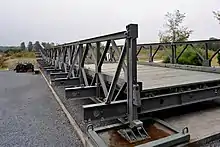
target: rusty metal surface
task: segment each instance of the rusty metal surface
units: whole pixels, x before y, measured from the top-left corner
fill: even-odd
[[[160,124],[153,124],[149,126],[145,126],[145,130],[146,128],[149,135],[152,138],[148,138],[142,141],[141,141],[134,143],[130,143],[120,135],[117,131],[118,130],[110,130],[105,132],[99,133],[99,135],[106,143],[109,147],[134,147],[138,145],[144,144],[149,142],[152,141],[166,137],[173,134],[174,133],[169,130],[167,130],[159,125]]]

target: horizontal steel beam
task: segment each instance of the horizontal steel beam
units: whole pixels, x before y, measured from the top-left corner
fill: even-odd
[[[220,98],[220,86],[216,86],[214,87],[197,90],[194,90],[182,92],[163,95],[157,96],[150,98],[142,98],[141,101],[142,104],[140,110],[140,114],[145,114],[154,112],[158,111],[182,106],[211,100],[218,99]],[[85,105],[83,106],[84,112],[84,117],[85,121],[92,120],[96,120],[103,119],[107,120],[109,119],[113,119],[126,116],[127,110],[127,103],[126,99],[121,101],[117,101],[110,104],[101,103],[97,104]]]
[[[197,88],[201,89],[210,87],[219,86],[220,84],[220,80],[213,80],[211,81],[204,81],[189,83],[179,85],[165,86],[160,87],[156,88],[148,88],[141,91],[141,97],[152,97],[158,95],[162,95],[166,94],[186,91],[190,90],[199,89]]]
[[[54,67],[50,66],[45,65],[47,66],[42,65],[43,69],[46,70],[54,69]]]
[[[52,79],[51,81],[52,85],[57,86],[80,86],[80,82],[79,78],[69,78],[71,79],[65,78],[55,78],[57,79]]]
[[[120,117],[125,117],[127,114],[127,101],[125,100],[121,100],[123,101],[117,101],[111,102],[111,104],[100,103],[98,104],[83,105],[84,113],[84,119],[85,121],[96,120],[107,120],[116,119]]]
[[[151,46],[160,45],[174,45],[187,44],[191,44],[206,43],[220,43],[220,39],[216,39],[214,40],[202,40],[192,41],[178,42],[174,42],[160,43],[150,43],[145,44],[143,43],[137,45],[139,46],[148,46],[153,45]]]
[[[59,72],[61,73],[50,73],[50,79],[52,80],[58,78],[66,78],[68,74],[69,73],[63,72]]]
[[[47,74],[54,73],[62,72],[64,70],[58,69],[46,69],[46,72]]]
[[[93,97],[96,97],[96,90],[97,86],[86,86],[84,87],[79,87],[69,88],[65,88],[65,95],[66,99],[81,99]]]

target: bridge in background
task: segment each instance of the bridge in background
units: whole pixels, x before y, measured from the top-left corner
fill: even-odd
[[[78,105],[81,114],[80,118],[79,125],[82,124],[81,128],[93,145],[102,147],[109,146],[113,137],[108,134],[113,134],[119,138],[117,143],[114,143],[115,146],[173,146],[185,143],[190,142],[190,134],[187,127],[183,127],[182,130],[176,129],[165,121],[161,119],[160,115],[169,111],[184,110],[187,106],[199,107],[200,104],[213,101],[220,98],[220,68],[215,67],[211,67],[211,62],[220,50],[216,51],[209,57],[209,43],[220,43],[220,40],[210,40],[181,42],[165,43],[137,44],[138,32],[138,25],[134,24],[127,25],[125,31],[98,37],[62,44],[49,49],[42,49],[37,52],[39,65],[43,73],[56,92],[60,88],[63,92],[61,97],[65,97],[65,102],[70,103],[73,101],[84,101]],[[182,65],[176,64],[184,52],[190,46],[196,53],[202,62],[202,66]],[[159,50],[166,52],[170,60],[170,64],[158,63],[154,63],[154,59]],[[141,51],[146,49],[149,50],[148,61],[141,61],[138,57]],[[197,51],[194,46],[201,43],[204,47],[204,55]],[[181,53],[177,54],[177,47],[182,47]],[[104,125],[97,126],[96,122],[105,122]],[[124,45],[117,45],[119,40]],[[156,135],[155,132],[161,132]]]

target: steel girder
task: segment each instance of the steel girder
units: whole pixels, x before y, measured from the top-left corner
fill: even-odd
[[[182,92],[167,94],[150,97],[141,98],[141,106],[138,113],[141,114],[150,114],[150,113],[168,109],[196,103],[201,102],[214,100],[220,98],[220,86],[216,86],[197,90],[193,90]],[[121,117],[125,117],[128,110],[127,105],[127,101],[125,100],[120,100],[118,101],[112,102],[111,105],[105,104],[106,103],[92,104],[83,106],[84,110],[84,118],[86,121],[95,120],[104,120],[115,119]]]

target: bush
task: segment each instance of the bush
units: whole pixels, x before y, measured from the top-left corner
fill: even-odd
[[[0,68],[6,68],[7,67],[6,62],[5,64],[6,58],[5,57],[1,57],[0,60]]]
[[[202,60],[200,58],[196,53],[196,52],[191,49],[193,48],[188,47],[183,53],[180,57],[177,62],[178,64],[191,65],[202,66]],[[163,63],[170,63],[170,60],[168,56],[167,56],[163,59]],[[182,50],[183,49],[177,48],[177,55],[179,55],[179,54]],[[198,50],[200,53],[201,55],[202,53],[201,49],[198,49]]]
[[[220,53],[218,53],[217,56],[217,61],[220,66]]]

